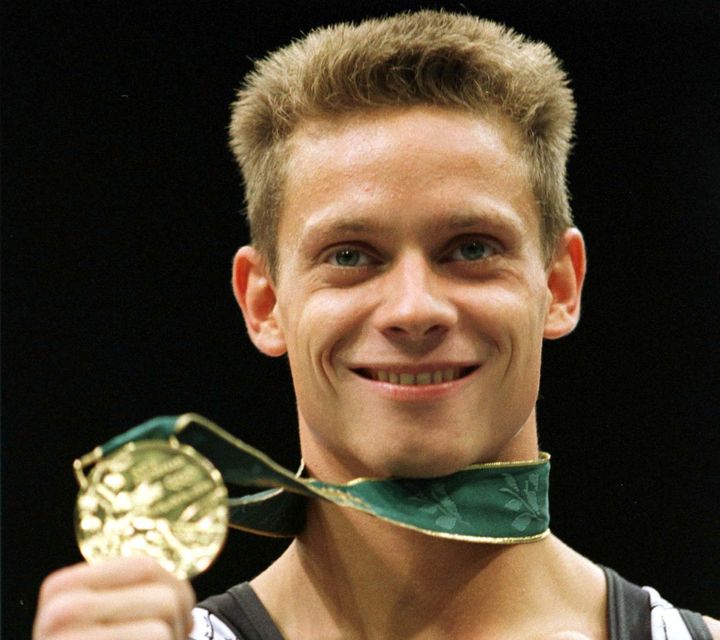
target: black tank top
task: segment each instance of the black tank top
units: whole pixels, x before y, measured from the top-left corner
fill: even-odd
[[[246,582],[233,587],[223,594],[213,596],[199,603],[194,611],[195,627],[190,640],[283,640],[283,637],[251,586]],[[651,597],[649,592],[629,582],[607,567],[601,567],[606,574],[608,589],[608,623],[610,640],[654,640],[651,628]],[[681,609],[677,609],[690,637],[694,640],[712,640],[709,630],[699,614]],[[672,635],[666,635],[667,640],[672,640]]]

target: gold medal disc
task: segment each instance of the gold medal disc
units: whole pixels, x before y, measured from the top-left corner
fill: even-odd
[[[191,577],[205,570],[219,554],[227,535],[228,523],[227,491],[220,473],[210,462],[191,447],[163,440],[146,440],[129,443],[96,464],[88,476],[87,486],[79,492],[75,513],[75,530],[81,553],[90,562],[122,556],[149,556],[179,578]]]

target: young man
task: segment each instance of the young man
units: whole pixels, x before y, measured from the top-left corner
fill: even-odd
[[[491,463],[510,473],[514,462],[540,460],[535,412],[543,340],[566,336],[578,322],[585,267],[584,240],[571,221],[565,185],[565,165],[573,129],[574,103],[564,74],[549,50],[497,25],[468,16],[425,12],[321,30],[259,62],[235,104],[230,136],[245,179],[252,245],[241,249],[234,260],[233,286],[253,343],[268,356],[288,355],[297,398],[300,440],[307,475],[334,484],[365,477],[419,479],[455,476],[473,465]],[[193,638],[312,638],[519,639],[720,638],[718,622],[674,609],[653,592],[639,589],[574,552],[546,530],[532,537],[473,541],[403,526],[318,499],[308,503],[305,526],[283,556],[257,578],[195,608]],[[71,567],[50,577],[42,588],[35,638],[184,638],[190,631],[191,590],[148,561],[125,558],[98,565]]]

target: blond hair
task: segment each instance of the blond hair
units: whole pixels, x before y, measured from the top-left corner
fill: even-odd
[[[549,260],[560,233],[572,225],[565,168],[573,134],[575,105],[568,81],[558,59],[545,44],[532,41],[504,26],[472,16],[425,10],[381,19],[370,19],[355,25],[345,23],[319,29],[258,61],[247,76],[233,103],[229,142],[242,171],[252,244],[263,254],[274,272],[277,265],[276,239],[282,199],[288,142],[299,123],[306,119],[346,113],[361,109],[424,104],[457,108],[483,115],[495,108],[517,124],[524,140],[524,155],[541,213],[542,245]]]

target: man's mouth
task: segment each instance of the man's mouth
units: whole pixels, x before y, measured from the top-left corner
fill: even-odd
[[[456,367],[417,372],[407,372],[367,368],[353,369],[354,372],[362,377],[376,381],[399,385],[431,385],[451,382],[467,376],[478,368],[477,366],[469,366],[467,367]]]

